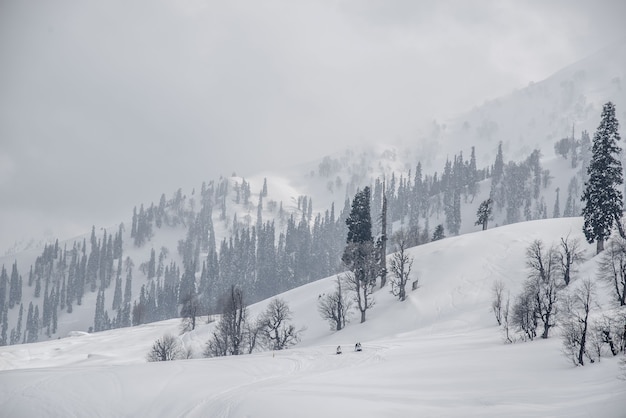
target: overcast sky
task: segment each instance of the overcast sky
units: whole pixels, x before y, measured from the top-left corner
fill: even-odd
[[[384,1],[300,1],[116,0],[98,1],[69,0],[43,1],[0,0],[0,254],[15,240],[47,230],[62,238],[129,218],[134,205],[152,202],[180,187],[187,191],[222,174],[250,175],[260,170],[323,156],[362,141],[411,140],[423,120],[441,119],[544,78],[625,35],[623,1]]]

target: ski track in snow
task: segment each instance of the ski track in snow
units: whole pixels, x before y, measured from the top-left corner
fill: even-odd
[[[268,377],[255,379],[254,381],[229,388],[207,397],[188,410],[181,412],[180,417],[206,417],[210,412],[210,416],[216,418],[236,416],[237,407],[247,398],[250,393],[257,391],[269,391],[277,387],[288,387],[293,381],[314,375],[318,376],[330,372],[334,373],[346,368],[358,367],[368,363],[379,362],[382,358],[381,351],[388,347],[380,345],[369,345],[362,352],[344,351],[341,355],[331,354],[335,348],[331,346],[304,351],[298,350],[288,350],[275,352],[272,361],[287,362],[291,365],[287,367],[278,367],[282,372]]]

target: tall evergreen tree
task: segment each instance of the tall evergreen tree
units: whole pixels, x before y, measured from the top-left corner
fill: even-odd
[[[20,302],[21,296],[21,282],[18,271],[17,266],[17,262],[14,262],[10,279],[9,292],[9,302],[8,306],[12,309],[15,305]]]
[[[487,229],[488,225],[488,222],[491,217],[492,209],[492,199],[488,198],[480,204],[477,212],[477,220],[474,225],[481,225],[483,231]]]
[[[361,313],[361,323],[366,321],[366,311],[373,305],[372,293],[380,268],[378,260],[380,253],[378,248],[374,245],[371,230],[370,201],[370,190],[368,186],[361,191],[357,192],[352,203],[352,209],[346,221],[348,227],[347,242],[343,255],[342,260],[351,272],[346,276],[351,288],[354,292],[357,305]]]
[[[587,171],[589,178],[585,185],[582,201],[586,202],[583,211],[584,222],[583,231],[589,243],[597,242],[597,253],[603,252],[605,240],[610,236],[612,226],[616,223],[622,236],[624,235],[621,225],[621,219],[623,207],[623,195],[618,186],[623,183],[622,163],[617,157],[621,150],[617,143],[620,139],[618,131],[619,125],[615,115],[615,106],[609,102],[604,105],[600,124],[594,136],[591,161]]]
[[[553,210],[553,214],[552,217],[555,218],[559,218],[560,216],[560,188],[557,187],[556,190],[556,197],[554,206]]]
[[[380,253],[380,267],[381,283],[381,287],[384,287],[386,283],[387,269],[386,261],[387,243],[387,198],[385,194],[383,188],[383,197],[381,219],[381,236],[379,241]]]
[[[9,306],[5,305],[3,310],[1,312],[0,310],[0,315],[2,318],[2,322],[0,334],[0,346],[4,346],[8,344],[9,343],[8,334],[8,307]]]
[[[349,216],[346,220],[346,224],[348,228],[347,243],[363,243],[368,241],[372,241],[372,228],[370,212],[370,187],[365,187],[364,189],[356,194],[352,203],[352,210]]]
[[[11,339],[10,344],[12,345],[14,344],[18,344],[21,338],[22,329],[23,315],[23,304],[20,304],[20,306],[17,323],[16,329],[13,329],[11,333]]]
[[[6,302],[6,298],[8,282],[8,273],[7,275],[6,269],[3,264],[0,274],[0,311],[2,311]]]
[[[151,254],[150,259],[148,263],[148,279],[154,278],[156,275],[156,254],[154,248],[151,249]]]

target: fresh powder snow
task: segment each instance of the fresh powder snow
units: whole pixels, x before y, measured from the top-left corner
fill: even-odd
[[[540,239],[548,246],[569,235],[570,239],[580,239],[587,261],[580,267],[576,280],[595,277],[596,262],[594,246],[585,243],[581,230],[582,218],[562,218],[521,223],[444,239],[408,250],[414,261],[411,280],[418,280],[419,286],[402,303],[390,294],[388,286],[373,293],[377,304],[367,312],[367,322],[360,324],[355,312],[346,328],[335,333],[317,312],[318,297],[333,290],[335,277],[325,278],[279,295],[291,306],[294,326],[304,329],[301,343],[287,350],[231,357],[205,359],[201,354],[215,324],[202,321],[196,330],[179,337],[184,346],[193,351],[195,359],[148,364],[146,356],[154,341],[167,333],[179,335],[180,319],[91,334],[76,331],[64,338],[39,343],[0,347],[0,415],[10,417],[113,417],[130,416],[163,417],[479,417],[626,417],[626,381],[618,358],[605,357],[598,363],[575,367],[563,354],[557,327],[548,339],[506,344],[491,309],[493,281],[502,280],[513,300],[527,275],[524,252],[533,240]],[[270,299],[248,307],[253,318],[263,311]],[[602,294],[606,290],[599,285],[601,306],[609,306]],[[355,342],[362,342],[362,352],[353,351]],[[335,355],[337,344],[343,347],[343,355]]]

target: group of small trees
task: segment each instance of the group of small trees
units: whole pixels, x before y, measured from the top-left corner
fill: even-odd
[[[298,343],[304,329],[298,329],[291,323],[292,314],[287,302],[277,297],[271,301],[265,311],[255,320],[250,320],[247,306],[244,299],[244,292],[239,288],[232,286],[229,292],[222,300],[222,312],[206,345],[203,353],[204,357],[215,357],[248,354],[260,349],[279,350],[286,349]],[[148,355],[148,361],[166,361],[192,357],[191,353],[182,349],[179,341],[170,335],[165,335],[154,343]],[[189,330],[185,327],[183,331]]]
[[[502,326],[505,334],[505,341],[512,342],[514,337],[511,331],[512,326],[521,340],[532,340],[536,337],[540,326],[541,338],[548,338],[551,329],[556,326],[559,307],[559,297],[563,288],[568,285],[576,264],[582,260],[582,253],[576,240],[572,240],[567,237],[561,239],[561,246],[546,248],[544,243],[540,240],[533,241],[526,251],[526,264],[528,271],[527,279],[523,284],[521,293],[517,295],[511,308],[509,296],[504,297],[505,287],[501,281],[494,282],[492,308],[498,324]]]
[[[323,319],[328,321],[332,329],[338,331],[344,328],[348,320],[349,314],[354,302],[360,314],[360,323],[365,322],[367,310],[374,306],[374,300],[373,296],[378,276],[381,280],[381,288],[385,286],[387,270],[386,257],[386,198],[383,192],[381,217],[382,229],[382,235],[375,241],[372,235],[372,224],[370,212],[370,190],[368,186],[357,192],[352,203],[352,209],[346,221],[348,229],[346,244],[342,258],[343,263],[347,270],[344,274],[337,276],[335,288],[333,292],[319,296],[318,310]],[[389,280],[391,287],[391,293],[402,301],[406,300],[406,286],[410,276],[413,260],[406,252],[409,238],[401,231],[394,237],[396,252],[391,256],[390,267],[391,276]],[[349,292],[352,298],[347,295],[345,289]]]
[[[609,290],[610,302],[613,307],[600,313],[599,299],[597,295],[598,284],[590,279],[582,280],[564,299],[562,304],[563,314],[561,318],[561,324],[564,352],[576,365],[583,365],[587,359],[590,363],[599,361],[602,356],[609,354],[614,356],[621,352],[626,353],[626,304],[622,296],[626,285],[626,242],[623,238],[618,236],[608,241],[608,248],[601,254],[598,266],[597,279]]]
[[[223,304],[222,315],[215,327],[212,335],[206,345],[204,353],[205,357],[213,357],[233,355],[249,354],[258,349],[282,350],[290,347],[298,343],[303,329],[298,329],[291,323],[292,314],[287,302],[277,297],[271,301],[265,311],[254,321],[250,321],[247,307],[245,303],[242,290],[233,286]]]
[[[497,321],[503,328],[505,342],[532,340],[538,336],[548,338],[552,329],[558,326],[563,342],[563,353],[577,365],[584,365],[585,361],[594,362],[607,352],[613,355],[626,351],[626,303],[623,296],[626,289],[626,240],[618,236],[608,241],[607,248],[600,256],[597,278],[609,289],[615,308],[600,315],[594,313],[598,310],[597,285],[590,279],[573,282],[577,271],[576,265],[583,261],[583,253],[579,242],[568,237],[561,238],[559,245],[547,248],[542,241],[536,240],[526,249],[526,262],[528,274],[521,291],[514,299],[511,308],[508,293],[502,281],[495,281],[493,288],[492,308]]]

